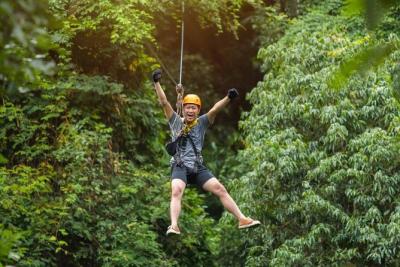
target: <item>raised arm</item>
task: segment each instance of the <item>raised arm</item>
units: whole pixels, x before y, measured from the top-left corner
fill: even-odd
[[[207,114],[207,117],[210,123],[212,124],[214,121],[217,114],[225,107],[229,104],[231,100],[238,96],[238,93],[236,89],[234,88],[228,90],[228,94],[224,98],[220,100],[211,108]]]
[[[153,72],[153,78],[155,90],[157,94],[159,102],[163,109],[165,115],[168,120],[171,118],[174,112],[174,111],[171,105],[168,101],[166,96],[159,82],[161,78],[161,70],[157,70]]]

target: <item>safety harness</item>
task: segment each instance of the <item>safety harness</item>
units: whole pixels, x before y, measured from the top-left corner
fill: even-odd
[[[202,164],[203,160],[202,156],[197,149],[192,138],[190,136],[190,131],[197,125],[198,121],[198,119],[196,119],[196,120],[189,124],[184,124],[184,126],[177,138],[174,141],[167,144],[166,148],[169,154],[174,157],[175,161],[178,166],[183,166],[183,161],[181,157],[182,152],[185,150],[188,139],[194,151],[196,159],[195,160],[194,165],[193,172],[197,172],[198,168],[198,166]]]

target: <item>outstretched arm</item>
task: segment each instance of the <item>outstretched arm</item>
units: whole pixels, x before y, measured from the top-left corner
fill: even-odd
[[[217,114],[225,107],[229,104],[231,100],[238,96],[238,93],[236,89],[233,88],[228,90],[228,95],[224,97],[224,98],[220,100],[211,108],[207,114],[207,117],[210,123],[212,124],[214,121]]]
[[[159,82],[159,81],[161,78],[161,71],[159,70],[157,70],[153,72],[153,77],[154,85],[158,98],[159,102],[163,109],[165,115],[168,120],[171,118],[174,112],[174,111],[171,105],[168,101],[166,96]]]

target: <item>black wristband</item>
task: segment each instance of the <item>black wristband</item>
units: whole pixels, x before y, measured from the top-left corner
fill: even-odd
[[[228,90],[228,95],[227,93],[228,98],[232,100],[232,99],[236,98],[239,94],[237,90],[234,88],[232,88]]]
[[[161,79],[161,73],[162,73],[160,69],[158,69],[154,71],[152,75],[153,82],[156,83],[160,81]]]

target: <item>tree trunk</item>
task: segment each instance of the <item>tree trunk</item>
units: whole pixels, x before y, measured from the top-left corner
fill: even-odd
[[[281,0],[279,1],[280,3],[280,12],[285,13],[286,13],[286,1],[288,0]]]
[[[287,13],[290,18],[293,18],[298,16],[298,0],[287,0]]]
[[[293,18],[298,16],[298,1],[300,0],[279,0],[280,6],[280,12],[283,12],[287,14],[289,16],[287,17]]]

